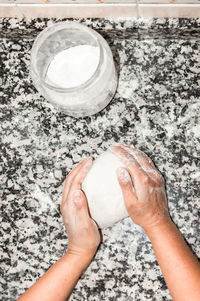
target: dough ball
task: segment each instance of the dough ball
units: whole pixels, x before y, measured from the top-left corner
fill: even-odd
[[[104,228],[112,225],[119,221],[128,216],[127,210],[126,210],[120,185],[119,185],[116,173],[117,168],[124,167],[124,164],[113,154],[109,151],[106,151],[95,160],[92,167],[88,173],[82,184],[82,188],[85,193],[87,197],[90,212],[91,216],[95,221],[100,228]]]

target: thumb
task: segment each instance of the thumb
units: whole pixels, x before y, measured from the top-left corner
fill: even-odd
[[[77,214],[81,217],[79,218],[87,219],[89,218],[89,214],[88,209],[87,200],[84,194],[81,190],[75,190],[73,193],[73,201],[74,205],[77,209]]]
[[[121,167],[116,170],[118,181],[121,188],[124,200],[124,201],[128,212],[131,207],[132,207],[132,203],[135,201],[137,201],[136,192],[135,194],[134,188],[132,184],[132,180],[130,175],[126,168]]]

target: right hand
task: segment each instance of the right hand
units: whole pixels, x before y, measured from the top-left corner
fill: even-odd
[[[137,149],[120,144],[121,145],[113,146],[109,149],[122,160],[126,167],[118,169],[117,172],[118,180],[121,187],[126,208],[133,222],[141,226],[146,232],[151,229],[161,224],[171,221],[168,209],[167,199],[165,191],[165,186],[164,179],[158,171],[149,157],[145,154]]]

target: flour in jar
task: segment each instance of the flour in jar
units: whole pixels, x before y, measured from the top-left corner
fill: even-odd
[[[62,88],[69,88],[76,87],[84,83],[92,77],[98,67],[100,54],[99,49],[100,48],[89,45],[79,45],[64,50],[55,55],[50,64],[47,71],[46,77],[46,81],[48,84]]]

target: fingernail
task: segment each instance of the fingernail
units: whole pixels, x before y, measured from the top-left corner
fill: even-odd
[[[129,182],[130,180],[131,182],[131,180],[130,176],[128,172],[125,168],[121,167],[117,169],[117,176],[121,182],[125,183],[125,184]]]
[[[75,190],[73,193],[73,202],[76,203],[80,203],[82,199],[82,195],[80,190]]]
[[[122,144],[118,142],[115,142],[111,145],[114,146],[120,146]]]

